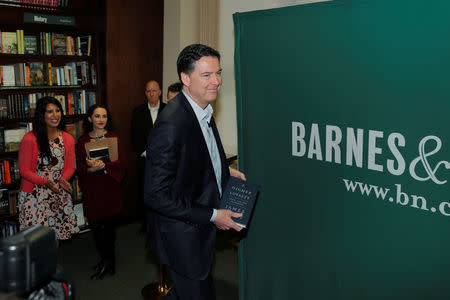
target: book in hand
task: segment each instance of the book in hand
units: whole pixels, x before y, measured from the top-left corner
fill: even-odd
[[[255,204],[257,194],[259,189],[259,185],[248,181],[244,181],[240,179],[234,177],[230,177],[222,196],[220,204],[220,209],[228,209],[234,212],[241,213],[244,215],[240,218],[232,218],[236,224],[242,227],[246,228],[248,224],[251,215]]]
[[[110,162],[109,149],[108,147],[103,147],[99,148],[91,149],[89,151],[89,157],[92,158],[103,161],[104,162]],[[104,169],[102,170],[100,170],[93,173],[93,175],[102,175],[107,174],[106,170]]]

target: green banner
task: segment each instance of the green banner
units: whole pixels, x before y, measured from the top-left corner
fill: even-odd
[[[239,151],[240,163],[248,178],[261,185],[260,194],[246,238],[240,244],[239,252],[240,300],[295,299],[450,299],[450,132],[448,128],[450,109],[450,0],[437,0],[430,2],[415,0],[343,0],[244,13],[234,14],[236,47],[235,58]]]

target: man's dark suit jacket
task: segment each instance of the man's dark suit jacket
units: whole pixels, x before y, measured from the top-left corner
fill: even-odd
[[[183,93],[179,93],[166,107],[159,116],[149,138],[147,153],[145,188],[145,204],[152,209],[149,213],[149,241],[161,263],[166,264],[179,274],[194,280],[204,280],[210,272],[216,235],[216,227],[210,221],[214,208],[219,206],[220,196],[213,167],[205,140],[197,118],[191,106]],[[222,191],[230,175],[221,141],[215,124],[212,120],[212,128],[217,144],[221,160],[222,170]]]
[[[135,151],[138,157],[146,150],[147,146],[148,137],[151,131],[153,126],[153,122],[150,111],[148,108],[148,103],[147,101],[143,104],[138,106],[133,110],[131,122],[131,140]],[[164,102],[160,101],[160,107],[159,105],[158,116],[165,106]]]

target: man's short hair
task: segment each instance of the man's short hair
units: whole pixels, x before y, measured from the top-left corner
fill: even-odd
[[[201,44],[193,44],[184,48],[180,53],[177,60],[177,70],[180,81],[181,81],[181,74],[182,72],[190,75],[194,69],[196,61],[197,61],[203,57],[208,56],[217,57],[220,63],[220,56],[219,52],[208,46]]]
[[[178,93],[182,90],[183,86],[181,82],[177,82],[172,84],[168,87],[168,92],[177,93]]]

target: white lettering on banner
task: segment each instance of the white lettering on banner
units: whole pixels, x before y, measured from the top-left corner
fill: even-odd
[[[403,175],[406,169],[406,162],[400,150],[407,145],[405,138],[401,133],[394,132],[387,135],[387,146],[394,159],[387,159],[384,165],[376,156],[383,154],[383,148],[379,147],[380,141],[385,135],[383,131],[368,130],[368,144],[366,157],[364,157],[363,149],[364,137],[364,130],[358,128],[355,135],[355,129],[347,126],[346,133],[345,151],[346,165],[362,168],[364,164],[364,158],[367,158],[367,169],[382,172],[386,169],[391,174],[397,176]],[[440,138],[435,136],[426,136],[419,142],[419,156],[410,162],[409,169],[410,176],[417,181],[426,181],[430,180],[439,185],[447,183],[447,181],[437,177],[437,172],[442,166],[446,169],[450,169],[450,162],[443,160],[438,162],[433,168],[430,164],[428,158],[438,152],[442,146],[442,142]],[[292,156],[299,157],[305,156],[309,159],[323,160],[319,126],[317,123],[312,123],[309,135],[308,137],[306,133],[306,128],[304,124],[300,122],[292,122]],[[325,125],[325,161],[341,164],[341,153],[342,131],[338,126],[332,125]],[[425,152],[425,146],[429,140],[437,143],[433,151]],[[418,175],[416,168],[421,165],[428,176],[423,177]]]
[[[405,207],[410,207],[433,214],[438,212],[444,216],[450,216],[450,202],[443,202],[439,203],[438,209],[430,204],[432,202],[426,199],[424,196],[409,194],[402,190],[402,184],[395,184],[396,189],[391,191],[396,194],[388,193],[392,190],[388,188],[351,180],[347,179],[342,179],[346,188],[347,192],[360,194],[364,197],[374,197],[378,200],[385,200],[386,202]]]
[[[415,179],[419,181],[426,181],[431,179],[437,184],[446,184],[447,180],[442,181],[436,178],[435,174],[442,164],[446,169],[450,169],[450,163],[447,161],[440,161],[433,170],[426,158],[436,153],[441,149],[442,143],[438,137],[434,136],[427,136],[420,141],[419,146],[419,157],[415,158],[411,163],[409,169],[411,176]],[[415,170],[416,166],[420,160],[425,170],[429,177],[421,177],[416,174]],[[425,154],[425,145],[429,140],[433,140],[436,142],[436,146],[434,150]]]
[[[376,139],[378,138],[382,138],[383,136],[383,132],[371,130],[369,130],[369,135],[368,156],[368,169],[374,170],[382,172],[383,170],[383,166],[375,163],[376,154],[382,154],[382,149],[377,147],[376,146]]]
[[[42,17],[38,16],[34,16],[34,21],[38,22],[47,23],[47,18]]]
[[[346,165],[351,166],[353,165],[353,157],[355,160],[356,166],[360,168],[362,168],[363,160],[363,130],[361,129],[357,129],[357,134],[355,139],[355,135],[354,130],[353,128],[347,128],[347,141],[346,150],[347,148],[346,155]]]
[[[305,128],[303,124],[299,122],[292,122],[292,156],[296,156],[300,157],[304,156],[304,155],[306,151],[306,145],[304,140],[305,136]]]
[[[326,143],[325,158],[326,161],[331,162],[332,160],[332,150],[334,150],[334,162],[340,164],[341,162],[341,154],[339,145],[342,139],[342,133],[339,127],[327,125],[326,128],[326,141],[330,141]],[[333,136],[334,134],[334,138],[333,140]]]
[[[388,146],[392,153],[396,159],[397,163],[397,168],[395,168],[395,161],[391,159],[387,159],[386,165],[388,170],[391,174],[399,176],[399,175],[404,174],[403,173],[405,169],[405,161],[403,157],[399,151],[396,145],[397,142],[398,146],[404,147],[405,145],[405,139],[402,134],[397,133],[393,133],[389,135],[388,140]]]
[[[313,123],[311,127],[310,144],[309,142],[308,158],[310,158],[310,159],[315,155],[317,160],[322,160],[322,156],[320,140],[318,125],[318,124]]]

